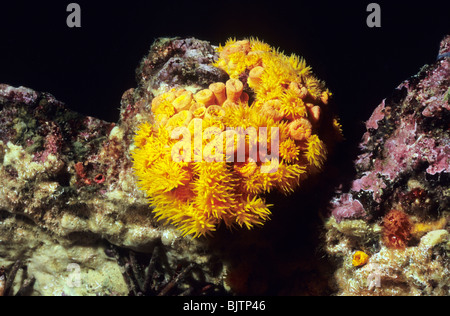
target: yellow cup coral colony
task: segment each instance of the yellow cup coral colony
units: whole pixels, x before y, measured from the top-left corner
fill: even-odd
[[[286,194],[292,192],[309,175],[321,169],[327,157],[327,142],[335,142],[340,135],[340,125],[327,108],[330,93],[319,80],[314,77],[304,60],[294,55],[288,57],[259,40],[250,39],[241,41],[231,40],[218,48],[219,58],[214,66],[221,68],[229,74],[230,78],[227,82],[212,82],[208,88],[194,93],[184,89],[173,89],[155,97],[152,102],[153,124],[145,123],[140,126],[135,137],[135,148],[132,153],[135,173],[139,181],[139,187],[145,191],[157,219],[164,219],[178,227],[186,235],[200,236],[212,233],[222,221],[229,228],[237,226],[251,228],[268,220],[271,213],[263,197],[264,193],[276,189]]]

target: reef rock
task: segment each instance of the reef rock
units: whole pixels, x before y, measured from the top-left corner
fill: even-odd
[[[366,123],[367,130],[360,144],[360,154],[355,162],[356,176],[350,183],[342,185],[342,189],[336,194],[331,202],[329,218],[326,223],[325,247],[330,256],[340,264],[335,274],[338,295],[449,295],[450,286],[449,239],[450,191],[450,61],[449,54],[450,35],[443,40],[437,61],[431,65],[424,66],[418,74],[400,84],[389,97],[383,100]],[[356,267],[352,265],[352,255],[357,251],[362,251],[370,256],[366,265]]]
[[[222,71],[210,65],[217,57],[213,46],[203,40],[171,38],[157,40],[146,57],[142,61],[137,73],[138,88],[126,91],[121,102],[119,123],[111,123],[76,113],[72,111],[50,94],[37,92],[25,87],[16,88],[4,84],[0,84],[0,265],[7,270],[17,259],[22,261],[27,274],[36,278],[33,295],[75,294],[79,295],[126,294],[128,290],[116,261],[103,253],[108,249],[107,243],[145,253],[151,253],[156,245],[164,252],[166,279],[173,275],[177,266],[196,264],[197,285],[211,284],[221,286],[224,267],[218,266],[212,255],[205,251],[203,241],[180,237],[180,233],[171,226],[161,226],[153,217],[143,192],[137,189],[129,152],[134,146],[132,140],[135,129],[142,122],[152,120],[150,108],[155,91],[175,87],[181,87],[197,91],[205,87],[202,83],[222,80],[228,76]],[[68,288],[64,278],[71,275],[67,267],[72,263],[76,263],[82,286]],[[100,271],[93,277],[93,271]]]

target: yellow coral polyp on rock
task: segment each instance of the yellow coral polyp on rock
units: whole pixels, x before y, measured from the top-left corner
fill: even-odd
[[[292,193],[310,175],[322,169],[327,157],[330,141],[326,140],[327,135],[340,134],[341,128],[337,120],[329,113],[328,100],[331,95],[322,82],[315,78],[305,60],[295,55],[287,56],[259,40],[251,38],[242,40],[230,39],[225,45],[218,48],[219,58],[213,65],[228,73],[230,79],[225,82],[210,82],[208,88],[193,93],[184,89],[173,89],[156,96],[152,102],[152,110],[155,120],[153,124],[145,123],[140,126],[134,139],[135,147],[132,153],[133,165],[140,189],[145,191],[156,217],[174,224],[186,235],[197,237],[212,234],[222,222],[227,228],[262,226],[269,218],[271,213],[263,195],[276,189],[285,194]],[[330,137],[332,142],[339,137]]]
[[[353,254],[352,265],[356,267],[364,265],[368,262],[369,256],[370,255],[368,255],[362,251],[357,251]]]

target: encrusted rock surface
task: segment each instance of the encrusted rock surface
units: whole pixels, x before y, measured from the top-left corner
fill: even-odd
[[[450,58],[444,56],[449,51],[450,35],[442,41],[438,60],[434,64],[423,67],[417,75],[401,83],[375,110],[366,124],[367,131],[363,136],[360,145],[360,154],[355,162],[356,176],[350,183],[344,185],[331,201],[330,216],[326,223],[326,249],[332,258],[337,260],[339,269],[335,272],[338,293],[344,295],[450,295],[449,229],[450,201],[450,104]],[[352,267],[352,255],[357,251],[363,251],[370,256],[368,263],[361,267]],[[399,210],[388,216],[391,210]]]

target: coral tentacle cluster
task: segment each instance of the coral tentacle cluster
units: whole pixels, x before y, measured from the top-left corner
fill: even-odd
[[[321,170],[328,154],[328,146],[340,137],[340,126],[328,111],[328,100],[331,95],[322,82],[315,78],[304,60],[294,55],[288,57],[259,40],[248,39],[240,41],[232,40],[217,49],[220,58],[213,65],[228,73],[230,78],[225,82],[211,82],[208,88],[196,92],[180,87],[162,93],[153,99],[151,107],[154,117],[154,123],[145,122],[138,128],[135,138],[135,148],[132,154],[139,187],[146,192],[157,218],[166,220],[174,224],[186,235],[200,236],[210,234],[222,222],[229,228],[237,226],[251,228],[268,220],[271,213],[262,194],[277,189],[286,194],[293,192],[307,176]]]

